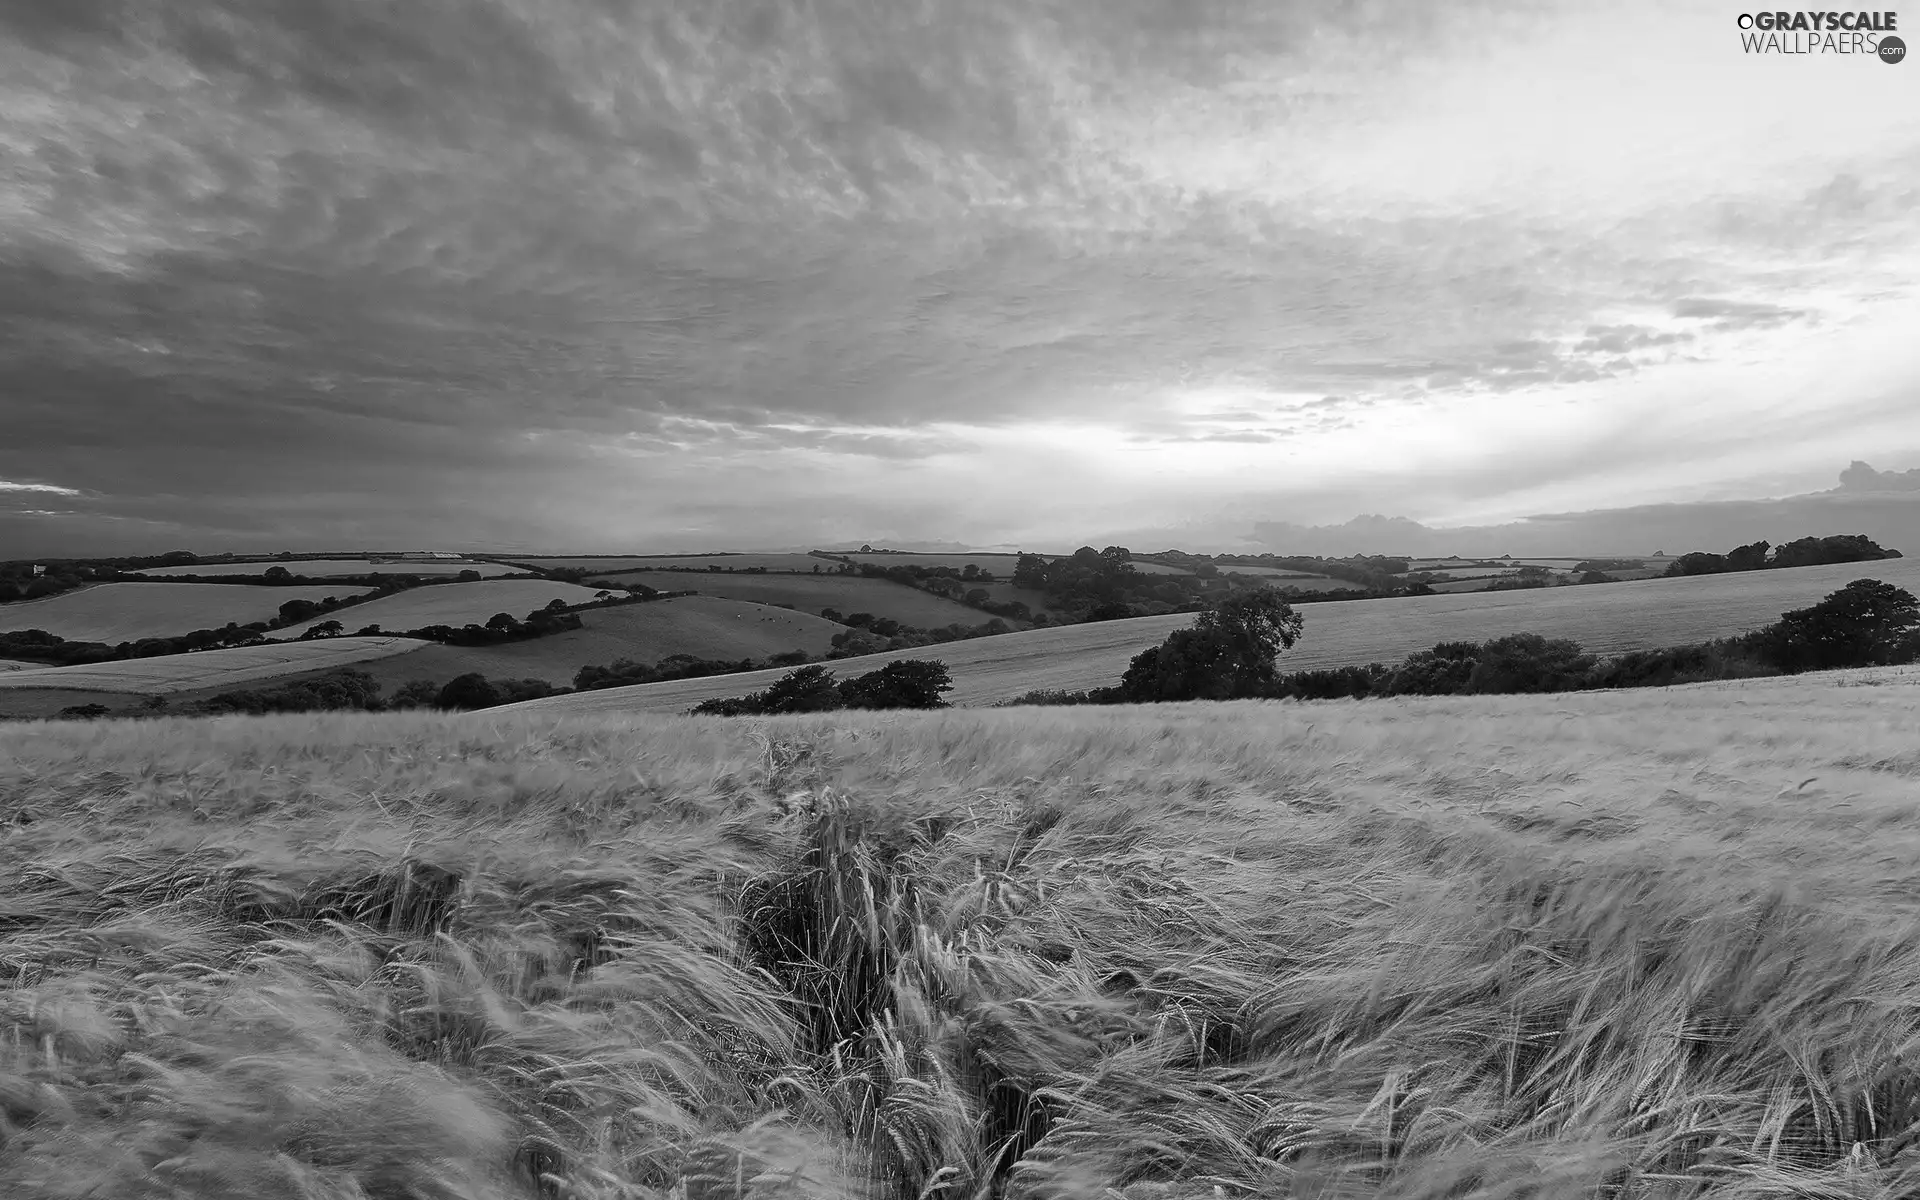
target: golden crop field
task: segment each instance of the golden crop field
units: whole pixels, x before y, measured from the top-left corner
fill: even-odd
[[[1299,643],[1280,660],[1286,671],[1393,662],[1443,641],[1482,641],[1521,631],[1574,640],[1600,654],[1702,641],[1742,632],[1775,621],[1783,611],[1812,604],[1852,579],[1876,578],[1920,592],[1920,558],[1877,562],[1537,589],[1301,604],[1306,623]],[[998,703],[1037,689],[1079,690],[1116,683],[1132,657],[1192,621],[1190,616],[1176,615],[1048,628],[843,660],[833,669],[848,674],[876,668],[896,658],[935,659],[948,664],[955,687],[948,699],[959,706]],[[702,701],[761,689],[784,673],[776,670],[592,692],[528,702],[529,706],[568,712],[680,712]]]
[[[524,579],[440,584],[412,589],[276,630],[266,635],[277,640],[295,639],[319,621],[338,620],[348,632],[376,624],[384,631],[402,632],[435,624],[458,626],[482,622],[502,611],[518,619],[558,598],[571,605],[593,601],[597,589],[556,581]]]
[[[540,1192],[592,1200],[878,1197],[1171,1200],[1274,1196],[1438,1200],[1907,1197],[1920,1179],[1920,1101],[1908,1057],[1920,1036],[1920,821],[1913,810],[1920,673],[1881,670],[1636,692],[1329,703],[862,714],[756,720],[521,715],[348,715],[0,726],[0,960],[11,974],[0,996],[0,1195],[530,1197]]]
[[[488,561],[436,560],[375,562],[368,559],[317,559],[310,560],[215,563],[151,568],[133,573],[159,578],[184,575],[218,576],[223,575],[258,575],[275,566],[285,567],[290,573],[316,578],[370,574],[431,576],[457,574],[462,571],[473,570],[486,577],[517,573],[519,569]]]
[[[148,583],[117,582],[92,585],[43,599],[0,605],[0,632],[40,629],[69,641],[99,642],[111,645],[146,638],[178,636],[202,629],[219,629],[230,623],[246,624],[275,618],[279,606],[293,599],[319,600],[330,595],[343,599],[366,592],[366,588],[317,585],[286,587],[259,585],[154,582]]]
[[[664,571],[631,571],[608,574],[609,581],[636,583],[662,591],[696,590],[702,594],[766,604],[791,604],[801,611],[816,615],[825,607],[844,613],[867,612],[915,627],[943,627],[956,622],[971,627],[993,619],[990,614],[915,588],[887,580],[841,575],[691,573]]]
[[[7,711],[7,697],[12,693],[36,690],[86,691],[141,695],[169,695],[203,688],[240,686],[297,672],[339,668],[416,650],[427,644],[416,640],[387,637],[345,637],[300,643],[256,645],[94,664],[57,667],[39,666],[0,674],[0,711]]]

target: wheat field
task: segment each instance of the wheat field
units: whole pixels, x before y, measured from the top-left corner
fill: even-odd
[[[1775,621],[1784,610],[1810,605],[1854,578],[1877,578],[1920,592],[1920,558],[1877,562],[1595,585],[1300,605],[1306,623],[1300,642],[1280,658],[1285,671],[1392,662],[1443,641],[1481,641],[1523,631],[1576,639],[1589,650],[1606,654],[1702,641],[1735,634]],[[896,659],[937,659],[949,665],[954,685],[949,701],[964,706],[998,703],[1038,689],[1080,690],[1115,683],[1133,656],[1191,622],[1191,615],[1171,615],[1041,629],[842,660],[832,669],[853,675]],[[551,712],[681,712],[709,698],[740,695],[765,687],[785,673],[776,670],[597,691],[525,703]]]
[[[1920,1186],[1920,1008],[1918,674],[1886,670],[1645,692],[1303,705],[1280,703],[725,719],[387,715],[0,726],[0,1195],[27,1197],[809,1197],[1205,1200],[1223,1196],[1491,1200],[1524,1197],[1905,1197]]]
[[[220,629],[230,623],[245,624],[273,619],[280,605],[294,599],[317,601],[331,595],[343,599],[366,592],[366,588],[320,585],[285,587],[199,583],[143,583],[119,582],[92,585],[47,598],[0,605],[0,633],[38,629],[70,641],[114,644],[146,638],[174,637],[203,629]]]
[[[343,637],[285,644],[271,643],[91,664],[55,667],[32,665],[24,669],[0,673],[0,702],[11,692],[45,689],[142,695],[168,695],[215,687],[235,687],[302,672],[341,668],[418,650],[431,643],[395,637]]]

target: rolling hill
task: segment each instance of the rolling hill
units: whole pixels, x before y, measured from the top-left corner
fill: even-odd
[[[1784,610],[1807,606],[1853,579],[1876,578],[1920,592],[1920,558],[1582,586],[1339,602],[1301,607],[1307,621],[1301,640],[1281,661],[1286,671],[1394,661],[1443,641],[1488,639],[1522,631],[1575,639],[1592,652],[1612,653],[1692,642],[1743,632],[1775,620]],[[893,659],[937,659],[948,664],[955,686],[948,700],[957,705],[993,704],[1038,689],[1082,689],[1115,683],[1132,656],[1192,621],[1190,616],[1176,615],[1042,629],[839,661],[833,669],[844,676],[876,668]],[[758,690],[785,673],[777,670],[575,694],[517,705],[558,714],[588,712],[680,712],[704,700]]]
[[[211,688],[225,689],[250,686],[296,674],[354,666],[417,651],[429,643],[392,637],[348,637],[287,644],[273,643],[86,665],[46,667],[0,672],[0,715],[42,715],[39,693],[101,693],[131,697],[168,696]]]
[[[734,661],[800,650],[817,657],[830,649],[832,637],[846,628],[821,618],[751,603],[703,595],[581,611],[582,629],[493,646],[463,647],[421,643],[421,649],[403,656],[354,665],[372,675],[387,695],[406,682],[423,679],[440,684],[473,671],[494,679],[543,679],[557,686],[569,686],[582,665],[606,666],[621,658],[650,664],[674,655]],[[275,685],[323,673],[325,668],[273,680]],[[214,689],[180,697],[183,703],[209,697]]]
[[[743,553],[734,554],[621,556],[523,557],[512,559],[539,568],[575,568],[601,572],[678,569],[689,570],[705,570],[709,565],[739,571],[765,567],[768,571],[809,572],[815,566],[832,566],[830,560],[802,553]]]
[[[608,573],[607,579],[623,583],[636,583],[662,591],[695,590],[703,594],[764,604],[790,604],[801,611],[816,615],[826,607],[845,613],[866,612],[920,628],[940,628],[955,623],[971,627],[994,619],[989,613],[889,580],[842,575],[758,574],[715,572],[695,573],[650,571]]]
[[[132,573],[158,578],[184,576],[258,575],[275,566],[285,567],[293,574],[316,578],[370,574],[434,576],[456,574],[469,569],[487,577],[518,573],[519,569],[493,562],[474,560],[373,561],[368,559],[317,559],[311,560],[232,562],[150,568]]]
[[[345,597],[362,594],[369,589],[318,585],[285,587],[230,584],[156,582],[148,583],[116,582],[93,585],[43,599],[0,605],[0,632],[40,629],[70,641],[99,642],[110,645],[147,638],[176,636],[203,629],[219,629],[230,623],[246,624],[274,618],[280,605],[295,599],[319,600],[327,596]]]
[[[558,598],[571,605],[593,601],[596,589],[550,580],[492,580],[486,581],[440,584],[413,589],[273,631],[268,636],[276,640],[294,639],[322,620],[338,620],[349,632],[375,624],[385,631],[400,632],[437,624],[457,626],[482,622],[502,611],[518,619]],[[221,589],[227,585],[201,585]]]

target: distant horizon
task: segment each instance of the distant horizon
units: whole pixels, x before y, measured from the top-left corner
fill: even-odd
[[[959,539],[883,538],[832,538],[812,543],[706,544],[696,549],[612,549],[589,545],[492,547],[472,542],[337,545],[316,549],[288,545],[202,550],[182,545],[94,554],[34,552],[45,558],[152,556],[185,551],[204,557],[267,558],[285,552],[307,557],[455,553],[468,557],[571,558],[670,558],[777,553],[854,552],[869,544],[874,552],[1069,555],[1082,546],[1126,545],[1137,554],[1182,552],[1237,555],[1304,555],[1385,554],[1421,558],[1579,558],[1671,556],[1702,549],[1718,552],[1762,538],[1778,543],[1800,537],[1864,532],[1889,549],[1909,550],[1888,541],[1887,527],[1920,532],[1920,469],[1880,471],[1857,459],[1839,474],[1840,486],[1822,492],[1676,506],[1643,506],[1542,515],[1505,525],[1457,528],[1431,527],[1399,517],[1363,513],[1341,524],[1313,527],[1255,522],[1244,546],[1097,537],[1077,540],[1073,546],[967,542]],[[1607,549],[1568,545],[1544,546],[1540,538],[1632,514],[1641,515],[1643,532],[1653,532],[1664,517],[1676,544],[1647,549],[1628,549],[1626,532],[1610,535],[1620,544]],[[1516,551],[1488,546],[1442,550],[1439,545],[1457,539],[1498,541],[1503,538],[1533,543]],[[1721,535],[1703,533],[1686,521],[1728,512]],[[1393,536],[1427,539],[1428,547],[1380,548]],[[1330,544],[1344,537],[1367,544],[1343,551]],[[10,554],[0,545],[0,561],[35,556]],[[1289,537],[1312,544],[1290,547],[1281,543]],[[1271,532],[1255,542],[1261,524]],[[1851,520],[1865,528],[1843,527]],[[1771,522],[1786,528],[1759,528]]]

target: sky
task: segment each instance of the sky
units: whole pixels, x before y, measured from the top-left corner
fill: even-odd
[[[1372,513],[1443,528],[1499,526],[1545,514],[1779,497],[1829,488],[1850,461],[1902,472],[1920,458],[1920,65],[1855,56],[1743,54],[1735,4],[1214,0],[10,0],[0,6],[0,554],[363,547],[636,552],[921,541],[1058,549],[1129,536],[1139,548],[1233,549]]]

